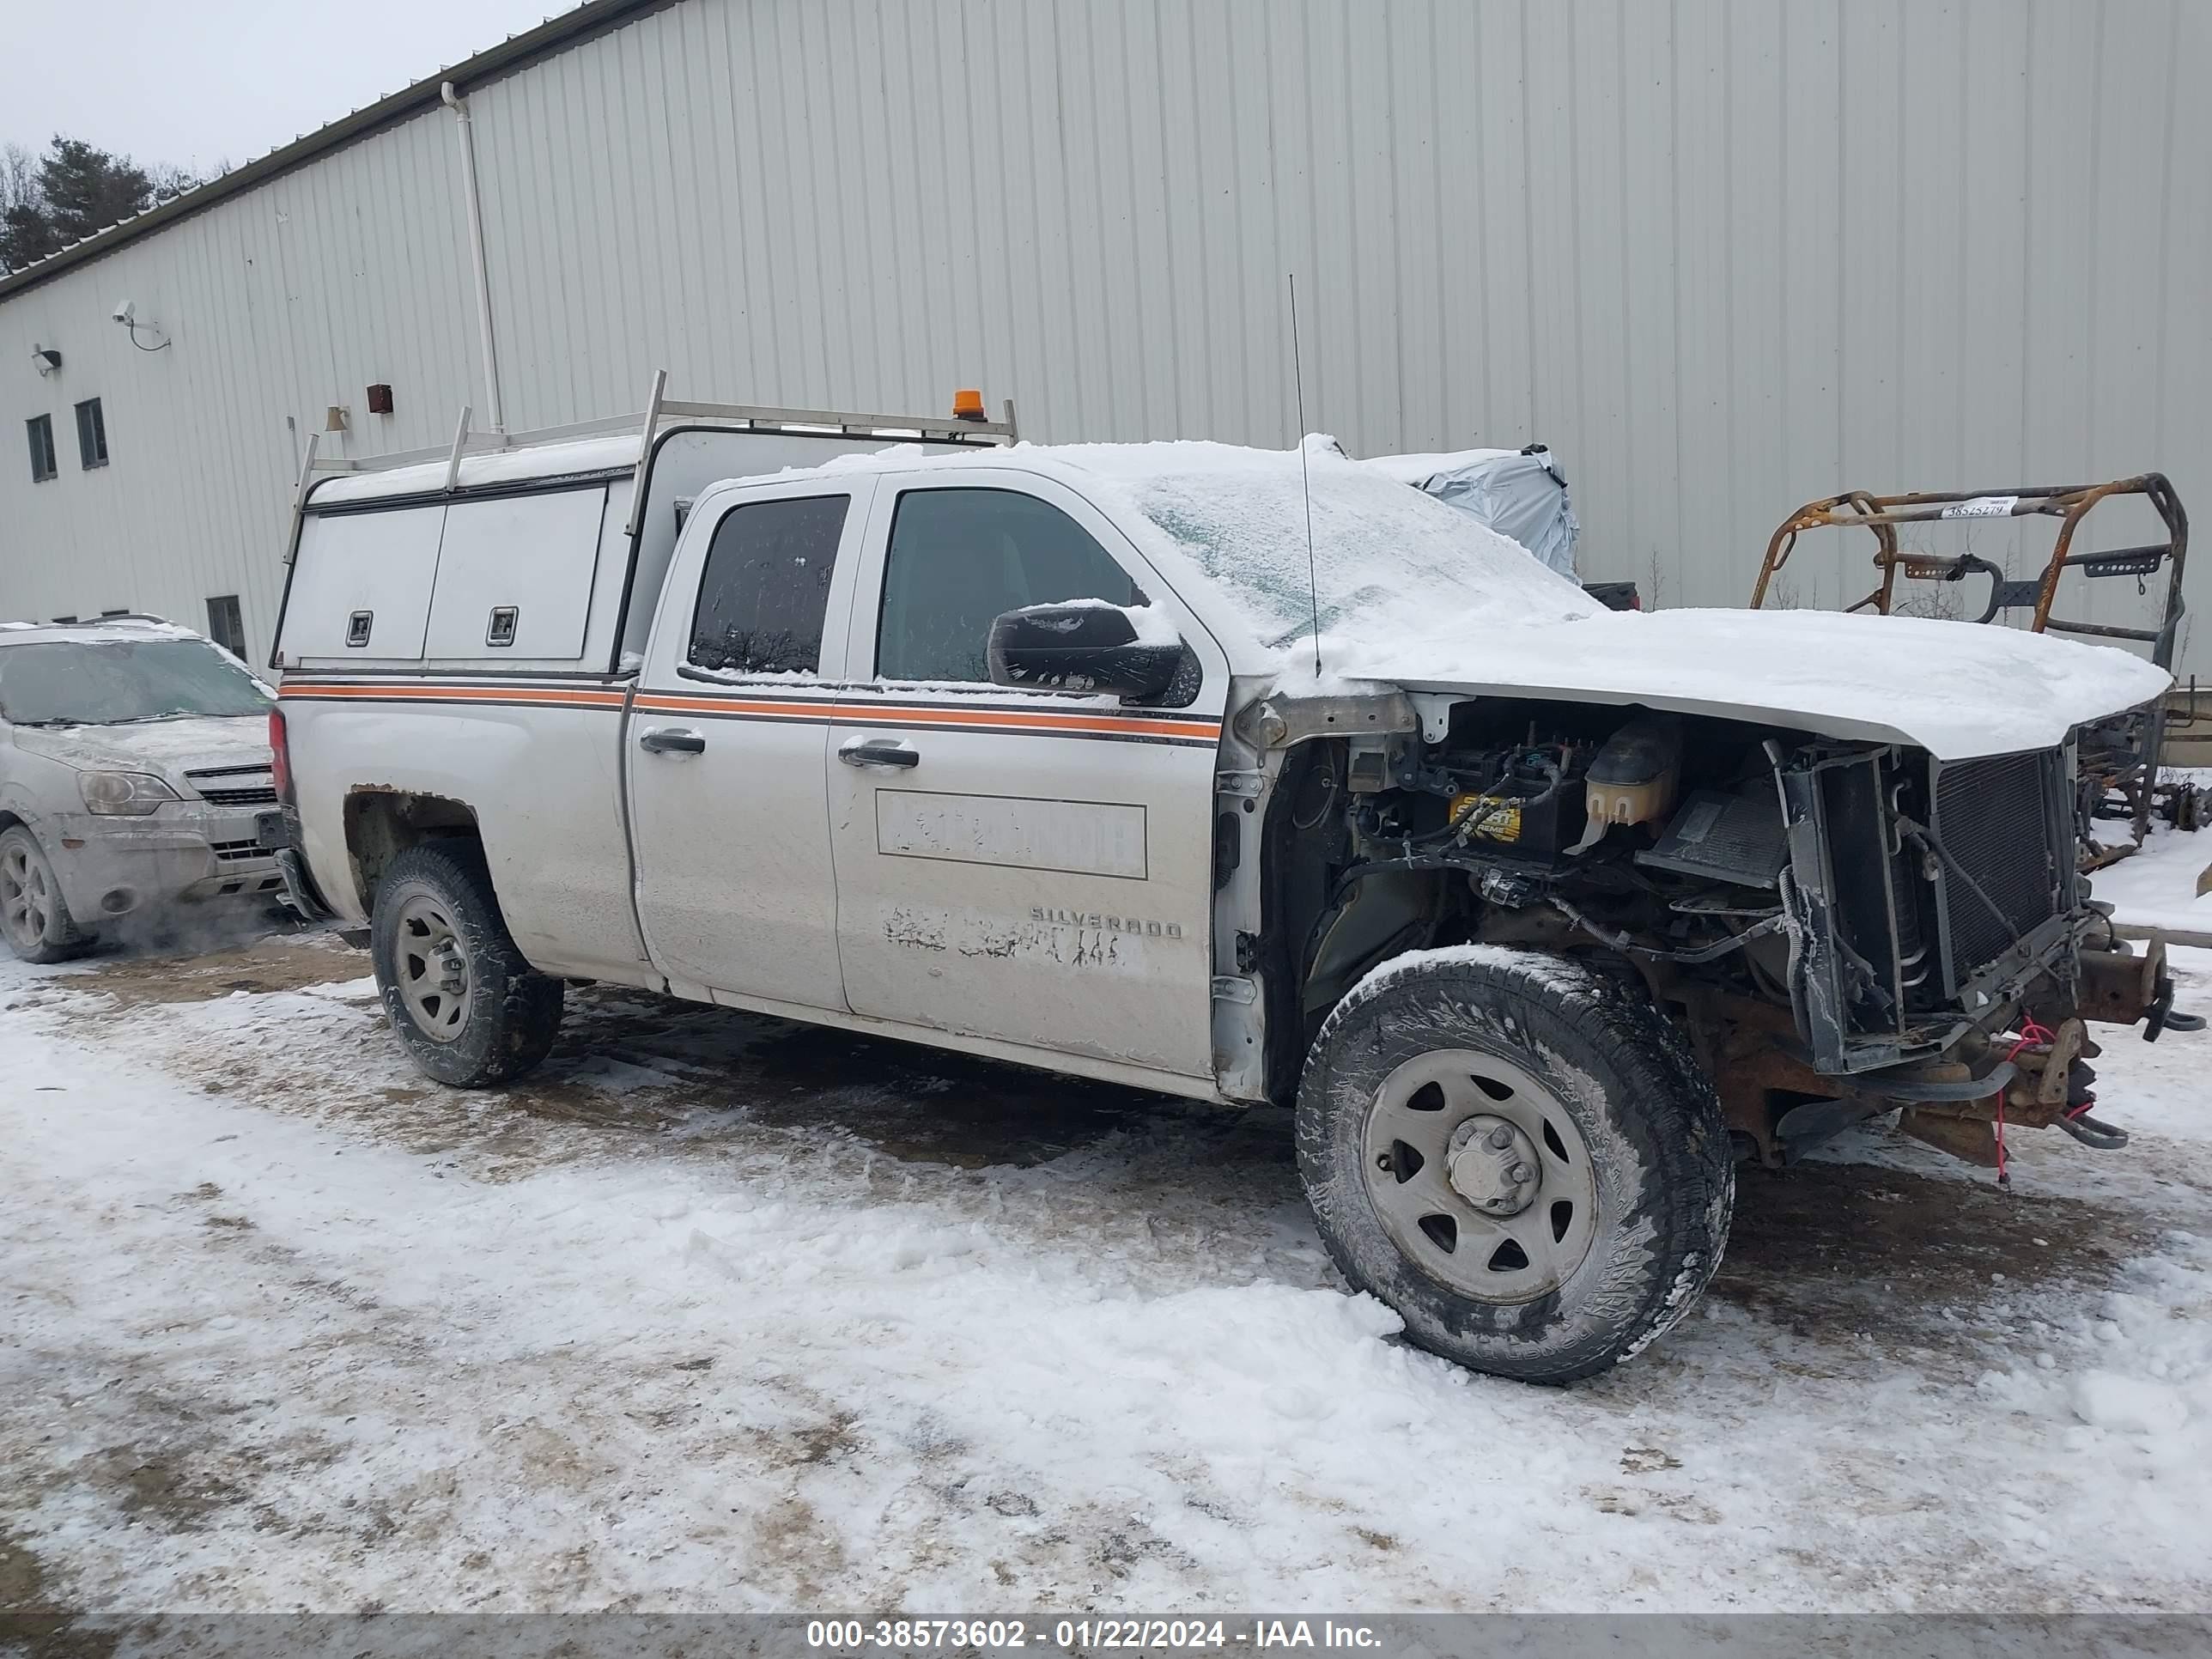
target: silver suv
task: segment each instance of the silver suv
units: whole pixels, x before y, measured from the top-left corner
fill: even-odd
[[[19,958],[48,963],[77,954],[104,933],[141,926],[157,932],[185,908],[266,905],[282,897],[274,849],[284,841],[266,724],[271,693],[234,658],[204,637],[155,618],[137,617],[66,626],[0,623],[0,936]]]

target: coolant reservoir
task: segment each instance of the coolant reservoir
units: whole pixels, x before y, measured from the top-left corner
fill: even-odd
[[[1673,807],[1679,790],[1681,756],[1681,734],[1679,721],[1658,717],[1641,717],[1613,732],[1592,761],[1585,781],[1588,827],[1577,851],[1594,844],[1611,825],[1644,823],[1662,818]]]

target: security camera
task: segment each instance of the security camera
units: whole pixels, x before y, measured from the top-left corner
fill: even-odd
[[[126,327],[132,344],[143,351],[155,352],[167,349],[171,343],[167,337],[159,337],[157,343],[149,345],[139,338],[139,330],[143,325],[150,335],[159,336],[161,331],[156,325],[140,325],[136,321],[134,303],[125,299],[119,301],[111,313],[112,319]]]

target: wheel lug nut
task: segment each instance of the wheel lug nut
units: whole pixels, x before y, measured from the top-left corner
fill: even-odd
[[[1490,1132],[1487,1139],[1488,1146],[1494,1150],[1503,1150],[1511,1144],[1512,1136],[1510,1129],[1501,1125]]]
[[[1532,1167],[1525,1163],[1516,1163],[1508,1171],[1508,1179],[1516,1184],[1523,1183],[1532,1179],[1535,1172]]]

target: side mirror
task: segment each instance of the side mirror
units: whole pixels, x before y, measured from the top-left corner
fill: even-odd
[[[1126,699],[1146,699],[1164,692],[1173,682],[1185,652],[1182,638],[1154,612],[1135,612],[1095,599],[1027,606],[1000,615],[992,623],[987,651],[990,677],[994,684],[1026,689],[1113,694]]]

